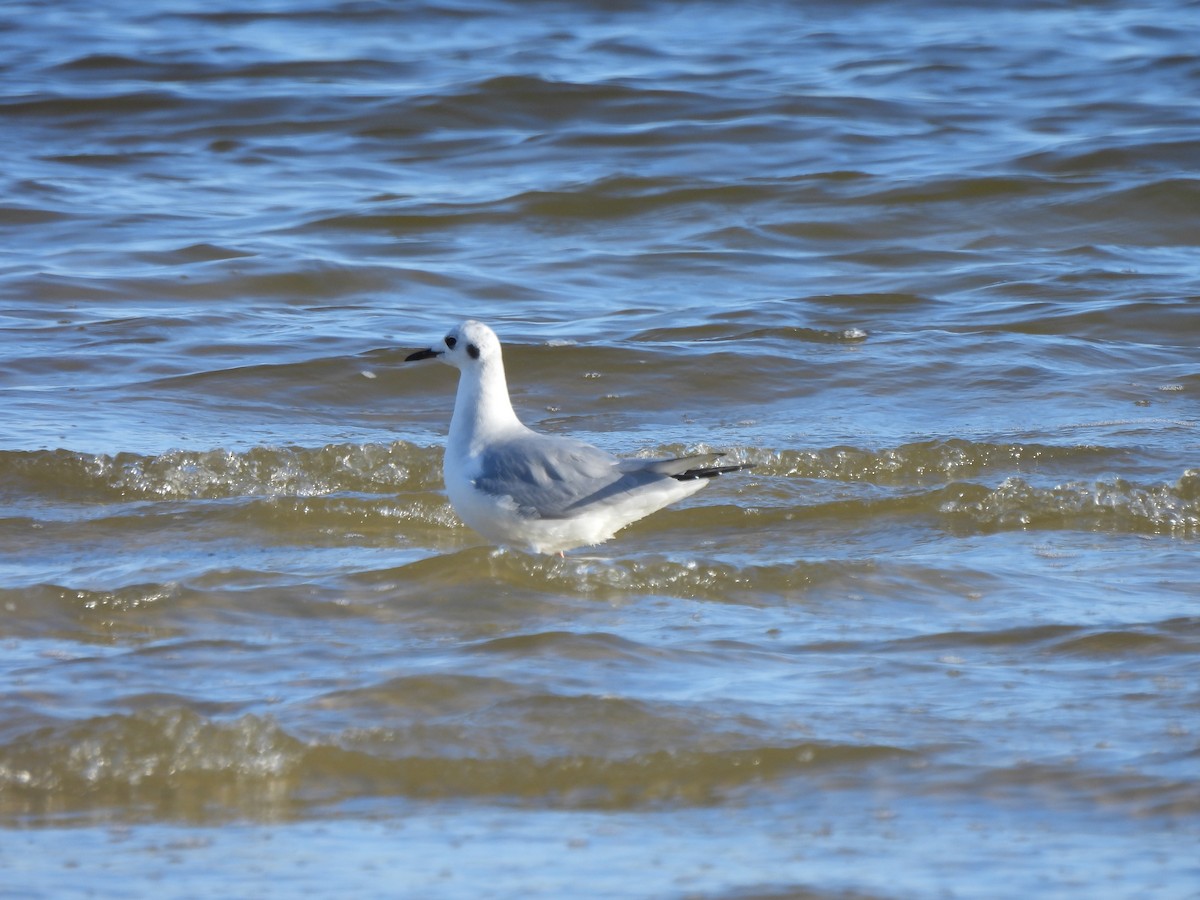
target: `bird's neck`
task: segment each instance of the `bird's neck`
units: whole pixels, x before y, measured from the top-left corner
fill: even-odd
[[[487,361],[480,369],[477,377],[470,377],[465,373],[460,374],[455,405],[451,420],[449,438],[451,446],[459,448],[468,455],[475,455],[482,443],[506,431],[523,428],[511,405],[503,365],[499,360]]]

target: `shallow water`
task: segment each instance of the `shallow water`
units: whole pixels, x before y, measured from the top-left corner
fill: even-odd
[[[443,896],[1196,896],[1200,809],[1198,543],[1200,536],[1200,153],[1198,4],[1021,3],[986,11],[941,4],[467,3],[71,3],[0,8],[0,122],[6,165],[0,176],[0,610],[0,873],[12,896],[385,895]],[[456,373],[402,360],[469,315],[501,333],[515,405],[530,425],[634,454],[719,450],[754,467],[565,560],[487,548],[456,520],[441,491],[441,457]]]

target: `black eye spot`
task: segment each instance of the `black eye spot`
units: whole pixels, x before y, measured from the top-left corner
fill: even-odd
[[[447,336],[444,340],[445,344],[449,349],[453,349],[457,342],[456,338],[452,336]]]
[[[467,345],[467,351],[470,356],[474,359],[478,359],[480,355],[480,351],[478,346],[472,343]]]

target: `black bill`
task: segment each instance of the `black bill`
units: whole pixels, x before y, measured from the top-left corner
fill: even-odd
[[[442,351],[431,349],[425,349],[414,352],[406,357],[404,361],[416,361],[433,358],[440,356]]]

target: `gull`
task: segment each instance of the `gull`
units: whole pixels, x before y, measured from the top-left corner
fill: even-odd
[[[536,432],[519,421],[509,398],[500,342],[493,330],[479,321],[467,320],[448,332],[441,346],[412,352],[405,361],[435,359],[459,369],[460,374],[443,466],[446,493],[456,514],[470,527],[493,543],[550,554],[605,542],[627,525],[698,491],[713,477],[751,467],[747,465],[713,465],[719,453],[653,460],[620,458],[578,439]]]

